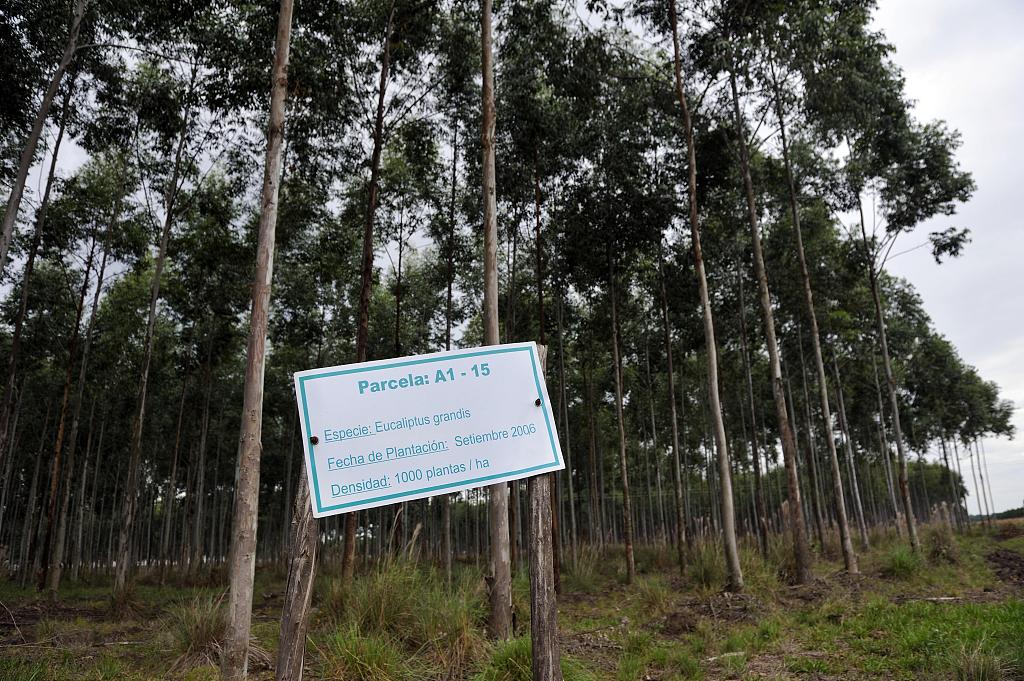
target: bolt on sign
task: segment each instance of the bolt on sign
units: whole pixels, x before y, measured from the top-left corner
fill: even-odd
[[[565,468],[535,342],[443,352],[297,372],[294,377],[314,517],[321,517],[514,480]]]

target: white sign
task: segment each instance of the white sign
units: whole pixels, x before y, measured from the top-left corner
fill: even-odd
[[[523,478],[565,468],[535,342],[500,345],[384,360],[298,372],[294,377],[314,517],[321,517]]]

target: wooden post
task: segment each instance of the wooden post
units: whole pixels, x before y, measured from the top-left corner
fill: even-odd
[[[534,681],[562,681],[557,624],[557,604],[554,575],[554,556],[551,518],[552,514],[552,476],[546,474],[528,478],[530,570],[532,671]],[[542,373],[546,373],[547,347],[538,344],[538,352]]]
[[[289,542],[291,547],[289,562],[288,578],[281,621],[279,651],[275,676],[276,681],[302,681],[308,611],[312,595],[316,565],[316,555],[318,543],[318,523],[312,514],[308,483],[303,472],[300,477],[295,503]]]

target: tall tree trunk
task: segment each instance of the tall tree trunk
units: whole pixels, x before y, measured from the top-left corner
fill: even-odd
[[[276,227],[281,174],[291,25],[293,0],[281,0],[275,45],[264,178],[263,182],[245,378],[241,419],[242,423],[235,480],[235,489],[229,565],[230,589],[228,601],[228,622],[221,664],[222,677],[227,680],[240,680],[246,678],[250,632],[257,531],[266,339],[270,307]]]
[[[40,105],[20,157],[18,171],[8,199],[0,229],[0,276],[6,266],[8,253],[28,174],[33,162],[36,150],[48,113],[65,72],[75,54],[82,21],[90,0],[76,0],[69,30],[61,60],[51,75],[47,88],[43,94]]]
[[[674,370],[671,327],[669,318],[663,259],[659,243],[659,276],[660,298],[667,368],[667,377],[673,452],[672,467],[675,519],[675,542],[680,572],[685,569],[685,555],[687,539],[686,507],[684,497],[679,428],[676,404]]]
[[[381,57],[381,68],[379,77],[377,106],[374,120],[373,143],[367,201],[367,209],[364,221],[361,268],[361,279],[356,346],[356,362],[366,362],[369,342],[369,309],[373,278],[373,237],[379,190],[380,164],[384,143],[384,117],[386,112],[385,101],[387,85],[390,75],[392,42],[391,36],[395,13],[395,2],[392,0],[382,40]],[[344,533],[342,563],[342,583],[350,585],[354,576],[355,560],[355,544],[358,516],[355,512],[344,515]]]
[[[563,311],[564,291],[560,291],[558,302],[559,369],[560,391],[560,404],[562,415],[563,438],[565,442],[565,453],[567,474],[566,479],[568,490],[568,501],[570,520],[570,547],[573,568],[577,565],[578,535],[577,521],[575,505],[573,477],[573,463],[566,391],[565,355],[564,338]]]
[[[457,173],[459,153],[458,123],[453,114],[452,127],[453,131],[450,200],[448,213],[449,231],[447,236],[446,263],[445,350],[451,351],[453,315],[453,292],[455,273],[456,204],[457,192]],[[453,570],[453,557],[451,515],[451,494],[442,494],[440,498],[442,509],[442,561],[446,583],[450,588],[452,584]]]
[[[498,309],[497,234],[495,159],[495,135],[496,113],[495,108],[492,33],[492,0],[481,0],[482,105],[482,175],[484,250],[484,344],[489,345],[499,344]],[[512,636],[512,614],[511,571],[508,508],[508,484],[500,483],[490,486],[489,525],[491,543],[490,550],[490,610],[488,626],[491,635],[500,640]]]
[[[843,386],[837,360],[833,354],[833,368],[835,379],[835,388],[839,413],[840,428],[843,436],[848,469],[850,476],[850,481],[861,541],[862,547],[866,552],[869,548],[869,538],[857,476],[850,431],[846,414]]]
[[[175,203],[179,190],[179,180],[186,142],[188,138],[190,113],[186,112],[176,148],[172,174],[165,198],[165,216],[152,278],[147,324],[133,421],[127,474],[121,520],[118,531],[115,576],[113,586],[113,601],[116,609],[122,609],[126,604],[129,574],[131,566],[132,543],[140,473],[142,436],[144,425],[149,373],[153,350],[157,311],[157,305],[169,239],[174,220]]]
[[[623,535],[625,548],[627,584],[633,582],[636,574],[634,552],[634,532],[630,488],[628,474],[625,427],[623,409],[623,387],[622,366],[617,298],[616,273],[613,264],[610,269],[609,290],[611,301],[611,314],[613,361],[613,370],[615,381],[615,399],[619,446],[619,461],[623,500]],[[614,256],[608,255],[611,263]]]
[[[68,354],[62,398],[58,417],[48,495],[48,508],[46,516],[41,519],[45,526],[44,540],[40,547],[39,570],[37,576],[37,589],[44,591],[51,556],[54,551],[54,539],[57,529],[58,499],[62,490],[66,489],[71,480],[70,476],[65,476],[65,469],[69,467],[73,469],[74,461],[70,460],[70,465],[63,463],[68,415],[71,404],[71,390],[73,369],[77,356],[80,339],[80,325],[89,284],[95,252],[95,239],[91,243],[76,308],[76,314],[68,349]]]
[[[758,284],[758,289],[770,367],[772,391],[784,460],[790,498],[795,501],[790,505],[791,525],[793,535],[796,576],[796,583],[805,583],[811,576],[811,561],[800,499],[796,444],[790,428],[772,306],[761,242],[759,220],[754,197],[745,129],[739,103],[739,97],[734,73],[730,72],[730,82],[733,100],[733,105],[751,238],[755,274]],[[754,413],[751,400],[752,418]]]
[[[893,433],[893,438],[896,443],[898,462],[898,482],[907,531],[910,539],[912,549],[916,552],[920,552],[920,544],[917,531],[914,511],[910,494],[906,448],[903,435],[895,380],[888,348],[887,332],[878,283],[878,276],[873,259],[869,257],[867,264],[870,288],[874,304],[879,346],[881,350],[885,380],[889,396]],[[870,257],[870,251],[866,229],[862,201],[858,192],[858,206],[862,236],[866,253]]]
[[[81,357],[76,395],[72,403],[71,424],[67,448],[67,476],[62,496],[54,543],[47,572],[45,588],[50,599],[55,601],[61,578],[64,559],[69,504],[72,484],[74,480],[75,458],[81,409],[84,394],[92,336],[109,253],[109,237],[104,239],[103,251],[89,317],[83,337]],[[120,219],[122,201],[119,201],[112,224],[116,225]]]
[[[86,486],[88,474],[90,456],[93,452],[92,439],[96,402],[96,397],[94,396],[90,412],[87,441],[86,442],[86,457],[84,461],[80,478],[76,504],[76,514],[73,544],[74,549],[71,561],[71,569],[70,578],[73,582],[78,580],[82,561],[83,549],[85,498]]]
[[[734,506],[729,456],[719,390],[717,350],[712,312],[700,240],[700,231],[698,217],[695,145],[691,118],[683,84],[676,0],[668,0],[672,34],[674,75],[676,95],[682,112],[688,153],[689,178],[688,185],[690,228],[694,261],[703,315],[705,342],[707,350],[708,393],[711,422],[717,455],[721,489],[720,498],[724,550],[728,575],[727,588],[731,591],[740,591],[743,587],[743,580],[736,537]]]
[[[70,109],[70,101],[74,87],[73,81],[65,93],[60,121],[57,134],[51,154],[51,158],[44,189],[36,216],[32,239],[23,273],[21,293],[18,310],[11,338],[7,363],[7,381],[3,400],[0,406],[0,461],[3,461],[7,448],[8,423],[14,399],[21,336],[23,331],[30,289],[30,284],[36,258],[39,251],[44,230],[49,203],[49,199],[54,182],[60,147],[65,133]],[[0,263],[0,275],[3,268]]]
[[[534,203],[535,221],[535,240],[537,303],[538,344],[546,346],[544,294],[544,269],[541,215],[541,189],[538,167],[539,163],[538,155],[535,149],[533,163]],[[557,593],[561,592],[560,572],[561,562],[561,546],[559,524],[558,489],[556,472],[547,473],[549,477],[547,494],[550,511],[552,544],[553,548],[552,565],[554,577],[554,588]]]
[[[767,556],[769,547],[768,540],[767,514],[761,473],[759,448],[758,444],[756,410],[747,339],[746,310],[743,292],[744,290],[742,273],[739,278],[740,304],[740,330],[741,352],[746,382],[748,400],[751,417],[750,442],[755,485],[754,494],[756,531],[762,555]],[[799,523],[803,528],[802,513],[794,514],[791,510],[791,523]],[[786,429],[792,439],[792,431],[788,428],[789,419],[787,414],[786,421]],[[793,495],[792,480],[788,475],[787,480],[790,485],[790,494]],[[806,551],[806,532],[801,532],[804,542],[804,547]],[[800,552],[796,552],[799,563]],[[795,493],[800,494],[798,485]],[[798,534],[794,529],[793,534]]]
[[[172,453],[172,466],[164,498],[163,521],[163,528],[161,534],[160,558],[161,564],[161,584],[171,561],[169,546],[172,524],[173,509],[175,504],[176,496],[177,473],[179,458],[184,410],[188,384],[188,375],[182,382],[182,389],[178,412],[174,446]]]
[[[797,244],[805,306],[810,326],[809,330],[816,370],[823,430],[831,464],[835,505],[841,545],[847,572],[853,574],[859,572],[856,554],[853,548],[847,517],[839,462],[834,439],[826,376],[821,348],[820,335],[810,279],[802,237],[796,187],[790,160],[781,90],[773,70],[774,102],[776,113],[780,126],[780,138],[786,177],[790,211]]]
[[[872,361],[876,394],[879,423],[879,436],[881,440],[882,454],[884,458],[885,473],[887,481],[887,487],[894,519],[899,528],[899,505],[897,501],[894,487],[891,460],[891,454],[886,433],[884,407],[878,374],[876,357],[872,353]]]

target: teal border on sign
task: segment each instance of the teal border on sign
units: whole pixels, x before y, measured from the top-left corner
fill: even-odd
[[[461,488],[472,487],[489,480],[561,467],[561,463],[553,429],[549,417],[549,411],[539,377],[534,344],[526,347],[503,348],[469,351],[463,353],[394,362],[369,366],[361,366],[298,377],[299,396],[306,433],[311,433],[309,421],[305,386],[308,381],[329,377],[426,364],[457,359],[520,352],[529,352],[538,397],[542,402],[543,412],[553,456],[552,462],[521,469],[441,485],[431,486],[324,507],[321,498],[313,447],[307,438],[304,444],[313,478],[314,498],[319,514],[374,502],[393,500],[456,487]]]

